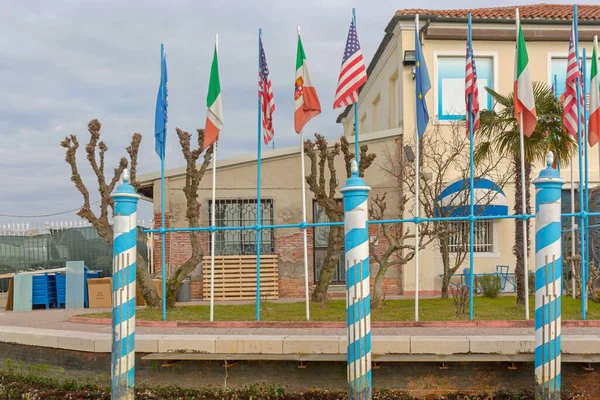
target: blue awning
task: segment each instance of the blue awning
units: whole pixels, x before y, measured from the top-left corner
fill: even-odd
[[[479,216],[501,216],[508,215],[508,207],[506,203],[506,196],[499,185],[488,179],[482,178],[474,179],[474,215]],[[468,179],[460,179],[448,185],[437,198],[438,206],[435,210],[436,217],[460,217],[470,215],[470,185]]]

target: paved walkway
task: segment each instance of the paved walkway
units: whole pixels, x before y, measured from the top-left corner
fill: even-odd
[[[106,311],[110,312],[112,309],[60,310],[50,309],[52,310],[37,310],[21,313],[4,311],[0,312],[0,325],[9,326],[39,328],[74,331],[105,333],[111,333],[111,327],[106,325],[99,325],[83,324],[68,322],[68,318],[72,316]],[[239,335],[243,334],[255,335],[346,335],[345,328],[197,328],[137,327],[136,332],[142,334],[178,334]],[[533,335],[533,328],[468,328],[413,327],[409,328],[373,328],[373,335],[400,336],[452,336],[459,335],[463,336],[472,335],[486,336],[495,335]],[[600,332],[600,328],[563,328],[562,335],[596,335]]]

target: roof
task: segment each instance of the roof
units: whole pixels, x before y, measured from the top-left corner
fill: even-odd
[[[413,17],[417,14],[423,17],[430,16],[437,17],[438,19],[453,18],[467,18],[470,12],[474,19],[515,19],[515,9],[518,8],[521,20],[564,20],[571,21],[573,17],[573,4],[550,4],[542,3],[540,4],[497,7],[484,8],[462,9],[433,10],[429,9],[405,9],[396,11],[396,16],[401,17]],[[579,20],[588,21],[600,21],[600,6],[596,5],[578,5],[578,14]]]
[[[433,10],[435,9],[406,9],[398,10],[385,29],[385,35],[367,69],[368,77],[373,70],[391,38],[397,22],[401,20],[413,20],[418,13],[422,21],[453,22],[465,22],[471,12],[474,23],[490,23],[507,22],[514,23],[515,9],[519,9],[520,17],[522,24],[537,23],[553,23],[570,24],[573,16],[573,4],[553,4],[541,3],[539,4],[482,8]],[[581,24],[595,24],[600,22],[600,5],[578,5],[578,16]],[[352,107],[348,106],[337,118],[336,122],[341,123],[342,119],[347,116]]]

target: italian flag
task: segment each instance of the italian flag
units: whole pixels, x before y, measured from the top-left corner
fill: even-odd
[[[223,125],[223,118],[222,101],[220,83],[218,68],[218,63],[217,44],[215,44],[214,56],[212,62],[207,100],[207,107],[208,107],[204,140],[204,149],[217,142],[219,135],[219,133]]]
[[[594,39],[594,46],[592,58],[590,90],[589,120],[588,125],[588,137],[589,145],[593,146],[600,141],[600,80],[598,74],[598,58],[597,49],[598,51],[597,35]]]
[[[533,132],[537,124],[537,119],[533,88],[529,66],[529,61],[523,33],[519,23],[516,49],[515,62],[514,99],[514,111],[517,121],[521,126],[523,134],[529,137]]]
[[[307,122],[314,117],[321,113],[321,106],[315,89],[312,84],[308,70],[306,58],[302,44],[300,34],[298,34],[297,60],[296,65],[296,75],[294,95],[294,104],[295,108],[294,119],[294,124],[296,133],[300,133]]]

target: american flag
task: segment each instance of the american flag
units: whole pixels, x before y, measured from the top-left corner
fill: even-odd
[[[470,41],[467,41],[466,54],[465,86],[465,96],[467,115],[466,121],[467,129],[467,134],[469,137],[469,117],[468,113],[470,108],[470,100],[473,99],[473,102],[471,106],[473,125],[473,134],[480,127],[479,97],[477,77],[475,62]]]
[[[358,88],[367,81],[367,75],[362,53],[356,31],[354,21],[352,20],[348,35],[340,73],[333,107],[334,109],[347,106],[358,101]]]
[[[261,98],[263,135],[264,143],[267,144],[274,138],[273,119],[273,114],[275,107],[272,85],[269,75],[269,71],[263,46],[262,39],[259,40],[260,46],[259,73],[258,90],[259,95]]]
[[[577,108],[577,104],[576,100],[577,96],[577,80],[578,78],[581,86],[581,76],[579,66],[578,58],[575,53],[574,34],[574,26],[572,26],[567,64],[566,87],[564,95],[563,123],[570,134],[578,140]],[[581,124],[583,127],[584,121],[584,115],[583,90],[580,85],[580,114]]]

